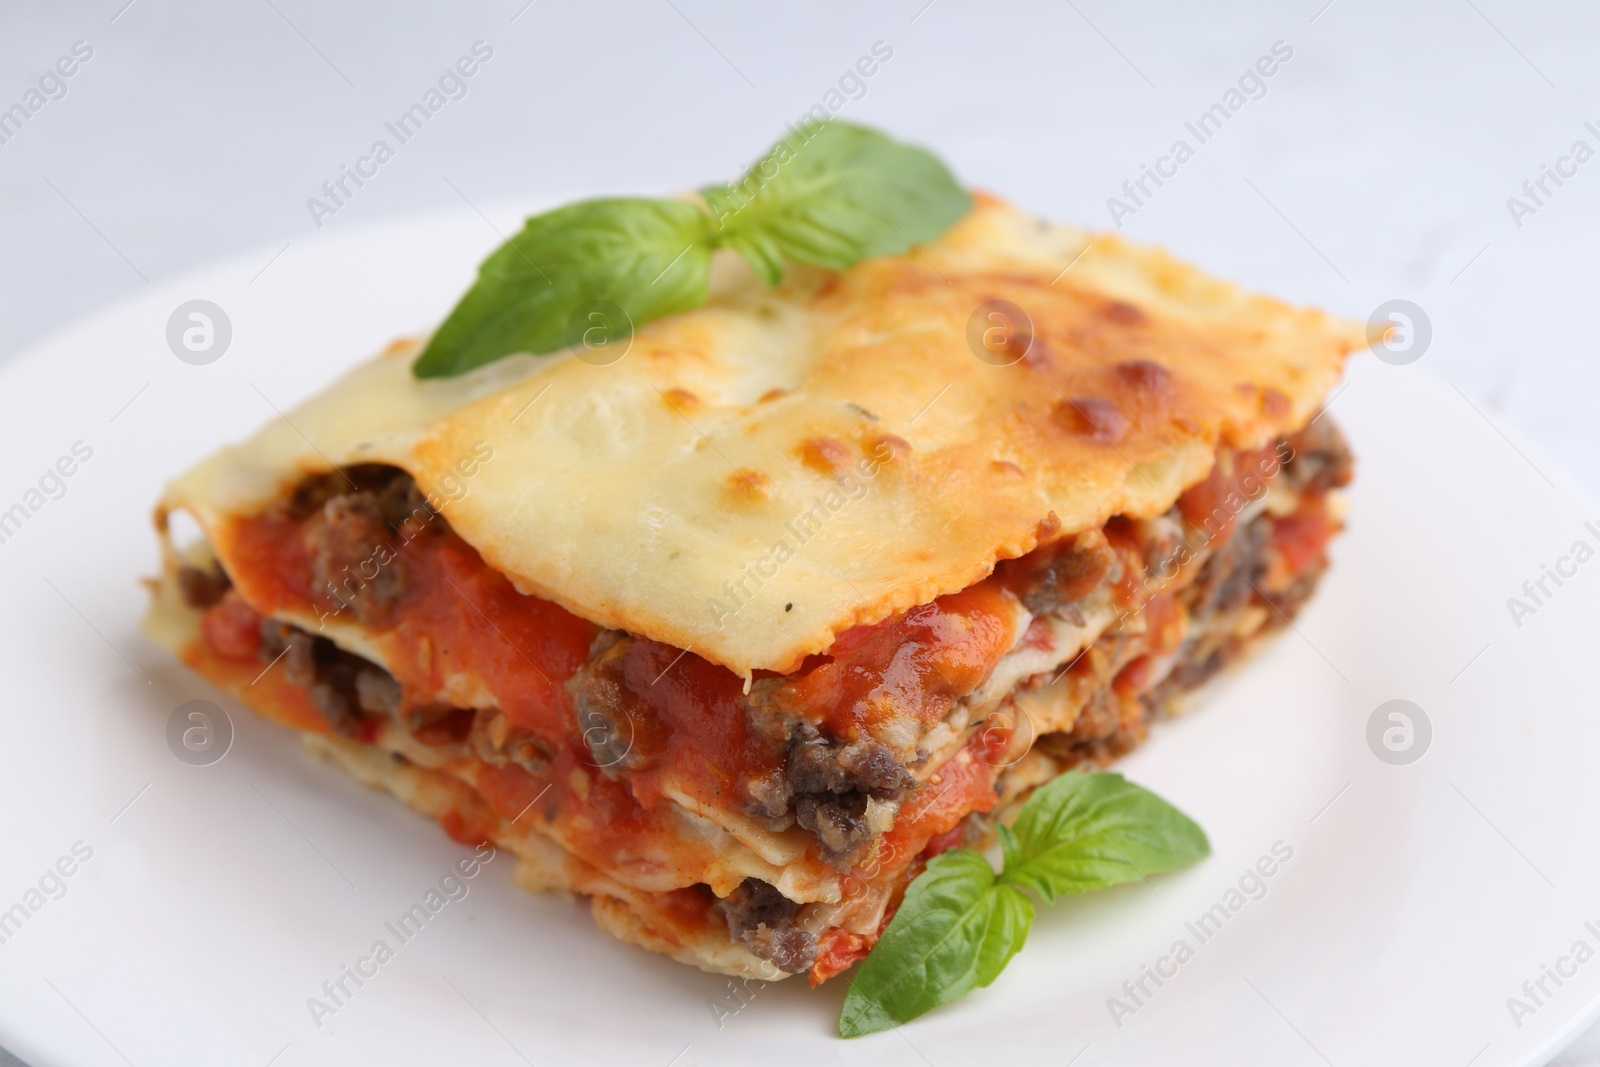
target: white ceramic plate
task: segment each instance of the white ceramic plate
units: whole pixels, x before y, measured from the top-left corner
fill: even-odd
[[[1349,524],[1322,590],[1295,626],[1182,720],[1167,724],[1121,769],[1192,813],[1211,834],[1215,855],[1180,874],[1042,909],[1027,947],[993,987],[895,1032],[846,1043],[832,1034],[845,983],[743,989],[601,936],[580,903],[516,891],[500,858],[318,1029],[306,1001],[367,949],[464,852],[430,823],[303,755],[295,738],[228,703],[139,637],[140,578],[156,566],[147,514],[163,480],[321,386],[349,363],[442,315],[497,237],[477,214],[461,213],[299,243],[153,288],[44,343],[0,372],[0,513],[19,501],[31,514],[0,548],[0,652],[7,702],[0,754],[0,910],[22,902],[28,919],[0,948],[0,1042],[35,1065],[240,1065],[505,1063],[860,1064],[1526,1064],[1542,1062],[1600,1006],[1600,961],[1568,957],[1576,941],[1600,950],[1600,856],[1593,827],[1600,805],[1594,684],[1600,563],[1588,560],[1517,627],[1505,602],[1582,540],[1600,549],[1586,508],[1545,460],[1525,454],[1426,365],[1392,366],[1362,356],[1332,406],[1360,455]],[[168,716],[193,697],[222,701],[236,729],[231,751],[213,766],[186,766],[167,747]],[[215,301],[232,321],[231,346],[203,367],[176,359],[165,340],[169,315],[191,298]],[[1367,743],[1369,717],[1392,699],[1414,701],[1432,725],[1425,756],[1405,766],[1382,762]],[[1183,939],[1194,953],[1133,1000],[1124,989]],[[1229,893],[1274,846],[1293,855],[1246,898]],[[27,493],[76,444],[93,455],[45,495]],[[1533,1001],[1523,989],[1547,965],[1574,973]],[[1228,919],[1203,943],[1188,925],[1221,902]],[[506,231],[517,212],[490,213]]]

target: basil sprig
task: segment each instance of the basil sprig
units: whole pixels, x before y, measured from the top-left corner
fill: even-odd
[[[707,298],[711,253],[720,246],[736,249],[769,286],[781,282],[785,260],[842,271],[865,257],[898,253],[939,236],[970,210],[970,198],[936,156],[861,126],[832,120],[795,127],[737,181],[700,190],[702,202],[629,198],[585,200],[528,219],[523,229],[482,263],[476,282],[436,332],[412,369],[417,378],[451,377],[515,353],[546,354],[576,345],[592,313],[601,308],[613,333],[629,331],[662,316],[700,306]],[[625,321],[609,322],[619,308]]]
[[[845,123],[802,126],[777,143],[737,184],[706,187],[700,192],[717,226],[717,241],[739,251],[769,286],[780,283],[783,259],[843,271],[863,258],[903,252],[914,244],[935,240],[970,209],[970,199],[935,155],[894,141],[876,131]]]
[[[707,295],[710,255],[703,213],[687,202],[631,198],[593,200],[565,206],[527,220],[524,230],[483,261],[478,280],[436,332],[412,370],[420,378],[454,376],[516,352],[545,353],[570,346],[569,322],[587,304],[615,303],[637,323],[703,304]]]
[[[906,890],[901,906],[851,983],[839,1020],[840,1036],[854,1037],[896,1026],[991,983],[1022,946],[1031,926],[1035,906],[1022,889],[1032,889],[1048,904],[1058,895],[1096,890],[1191,864],[1209,854],[1209,843],[1198,825],[1162,799],[1116,774],[1072,771],[1037,789],[1022,807],[1012,827],[999,828],[1005,866],[998,876],[981,853],[963,848],[936,855]]]

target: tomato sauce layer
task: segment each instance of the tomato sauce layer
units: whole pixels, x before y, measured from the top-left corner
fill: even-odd
[[[471,757],[467,775],[499,816],[515,819],[540,797],[574,849],[592,862],[625,868],[648,864],[651,839],[672,811],[660,803],[669,786],[724,810],[743,810],[748,779],[781,768],[787,751],[769,737],[754,737],[742,678],[697,656],[642,638],[630,640],[619,669],[629,704],[610,728],[622,734],[627,757],[616,765],[597,765],[567,686],[587,660],[600,628],[539,597],[523,595],[453,532],[426,532],[393,547],[393,565],[404,569],[404,590],[386,622],[361,625],[401,685],[406,708],[451,693],[489,695],[511,725],[545,741],[549,779],[517,765],[496,766]],[[979,685],[1012,644],[1015,609],[1010,595],[993,583],[982,583],[874,625],[853,628],[787,679],[776,678],[780,702],[834,736],[848,739],[891,721],[912,720],[926,730],[947,712],[950,702]],[[315,591],[315,559],[304,521],[275,512],[233,522],[217,534],[217,548],[247,605],[264,615],[287,611],[347,622],[344,605]],[[965,812],[993,803],[961,789],[914,793],[884,842],[892,856],[909,841],[949,829]],[[239,659],[253,657],[258,644],[231,597],[204,617],[202,630],[213,651]],[[456,832],[470,838],[481,830],[462,825]],[[923,795],[943,798],[930,809]]]

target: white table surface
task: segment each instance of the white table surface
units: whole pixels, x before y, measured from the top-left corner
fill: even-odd
[[[1111,226],[1107,200],[1163,153],[1258,60],[1281,40],[1294,54],[1122,227],[1246,285],[1361,318],[1389,299],[1413,300],[1431,320],[1433,339],[1424,359],[1488,419],[1536,446],[1532,458],[1559,462],[1592,497],[1600,495],[1600,367],[1593,327],[1600,158],[1580,167],[1518,223],[1506,203],[1581,140],[1600,152],[1599,72],[1600,7],[1479,0],[1117,5],[1106,0],[1000,5],[951,0],[763,5],[702,0],[313,3],[309,0],[98,0],[94,3],[7,0],[0,8],[0,110],[12,105],[79,41],[94,53],[0,150],[0,360],[86,312],[220,257],[255,250],[265,271],[318,232],[306,203],[479,40],[494,54],[425,128],[322,225],[327,230],[357,227],[398,215],[510,199],[674,190],[733,175],[881,40],[894,53],[838,113],[934,146],[964,179],[1053,217]],[[1552,1062],[1600,1065],[1600,1028]],[[0,448],[38,447],[8,438],[0,424]]]

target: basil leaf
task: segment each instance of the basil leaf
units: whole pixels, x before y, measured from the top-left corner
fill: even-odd
[[[971,200],[935,156],[862,127],[831,121],[797,127],[738,183],[701,190],[716,225],[694,204],[635,198],[592,200],[538,215],[480,266],[478,279],[434,335],[412,370],[418,378],[454,376],[519,351],[537,355],[589,342],[597,326],[608,343],[653,319],[704,304],[708,292],[711,251],[722,244],[737,249],[769,285],[781,281],[785,259],[842,270],[867,257],[905,251],[914,244],[935,239],[970,210]]]
[[[847,994],[839,1022],[840,1036],[853,1037],[898,1025],[993,981],[1025,941],[1034,913],[1032,901],[1017,887],[1034,888],[1047,903],[1060,894],[1103,888],[1196,861],[1209,853],[1209,844],[1198,826],[1166,802],[1115,774],[1068,772],[1033,792],[1012,827],[998,826],[1005,868],[997,878],[983,855],[965,848],[941,853],[908,887],[900,908],[862,965]]]
[[[901,906],[852,981],[837,1026],[842,1037],[859,1036],[904,1023],[940,1005],[959,999],[972,989],[989,985],[1023,944],[1033,919],[1033,903],[1015,888],[996,883],[994,872],[980,853],[959,848],[937,855],[908,887]]]
[[[703,304],[707,296],[712,239],[708,220],[695,204],[679,201],[627,198],[592,200],[565,206],[527,220],[525,228],[482,263],[477,281],[436,332],[412,370],[418,378],[454,376],[513,353],[541,354],[569,347],[581,336],[587,311],[605,302],[618,306],[630,321],[609,324],[612,330],[630,330],[656,318]]]
[[[842,271],[864,258],[907,251],[913,244],[936,239],[970,210],[971,200],[946,167],[930,152],[897,142],[876,131],[836,120],[803,124],[781,140],[736,183],[700,190],[717,228],[718,243],[738,250],[770,286],[781,282],[784,259]]]
[[[1073,771],[1062,775],[1036,791],[1023,806],[1012,828],[1000,834],[1006,863],[999,883],[1034,888],[1047,903],[1059,894],[1084,892],[1132,881],[1192,863],[1209,854],[1209,842],[1199,826],[1161,798],[1113,773],[1085,773]]]

